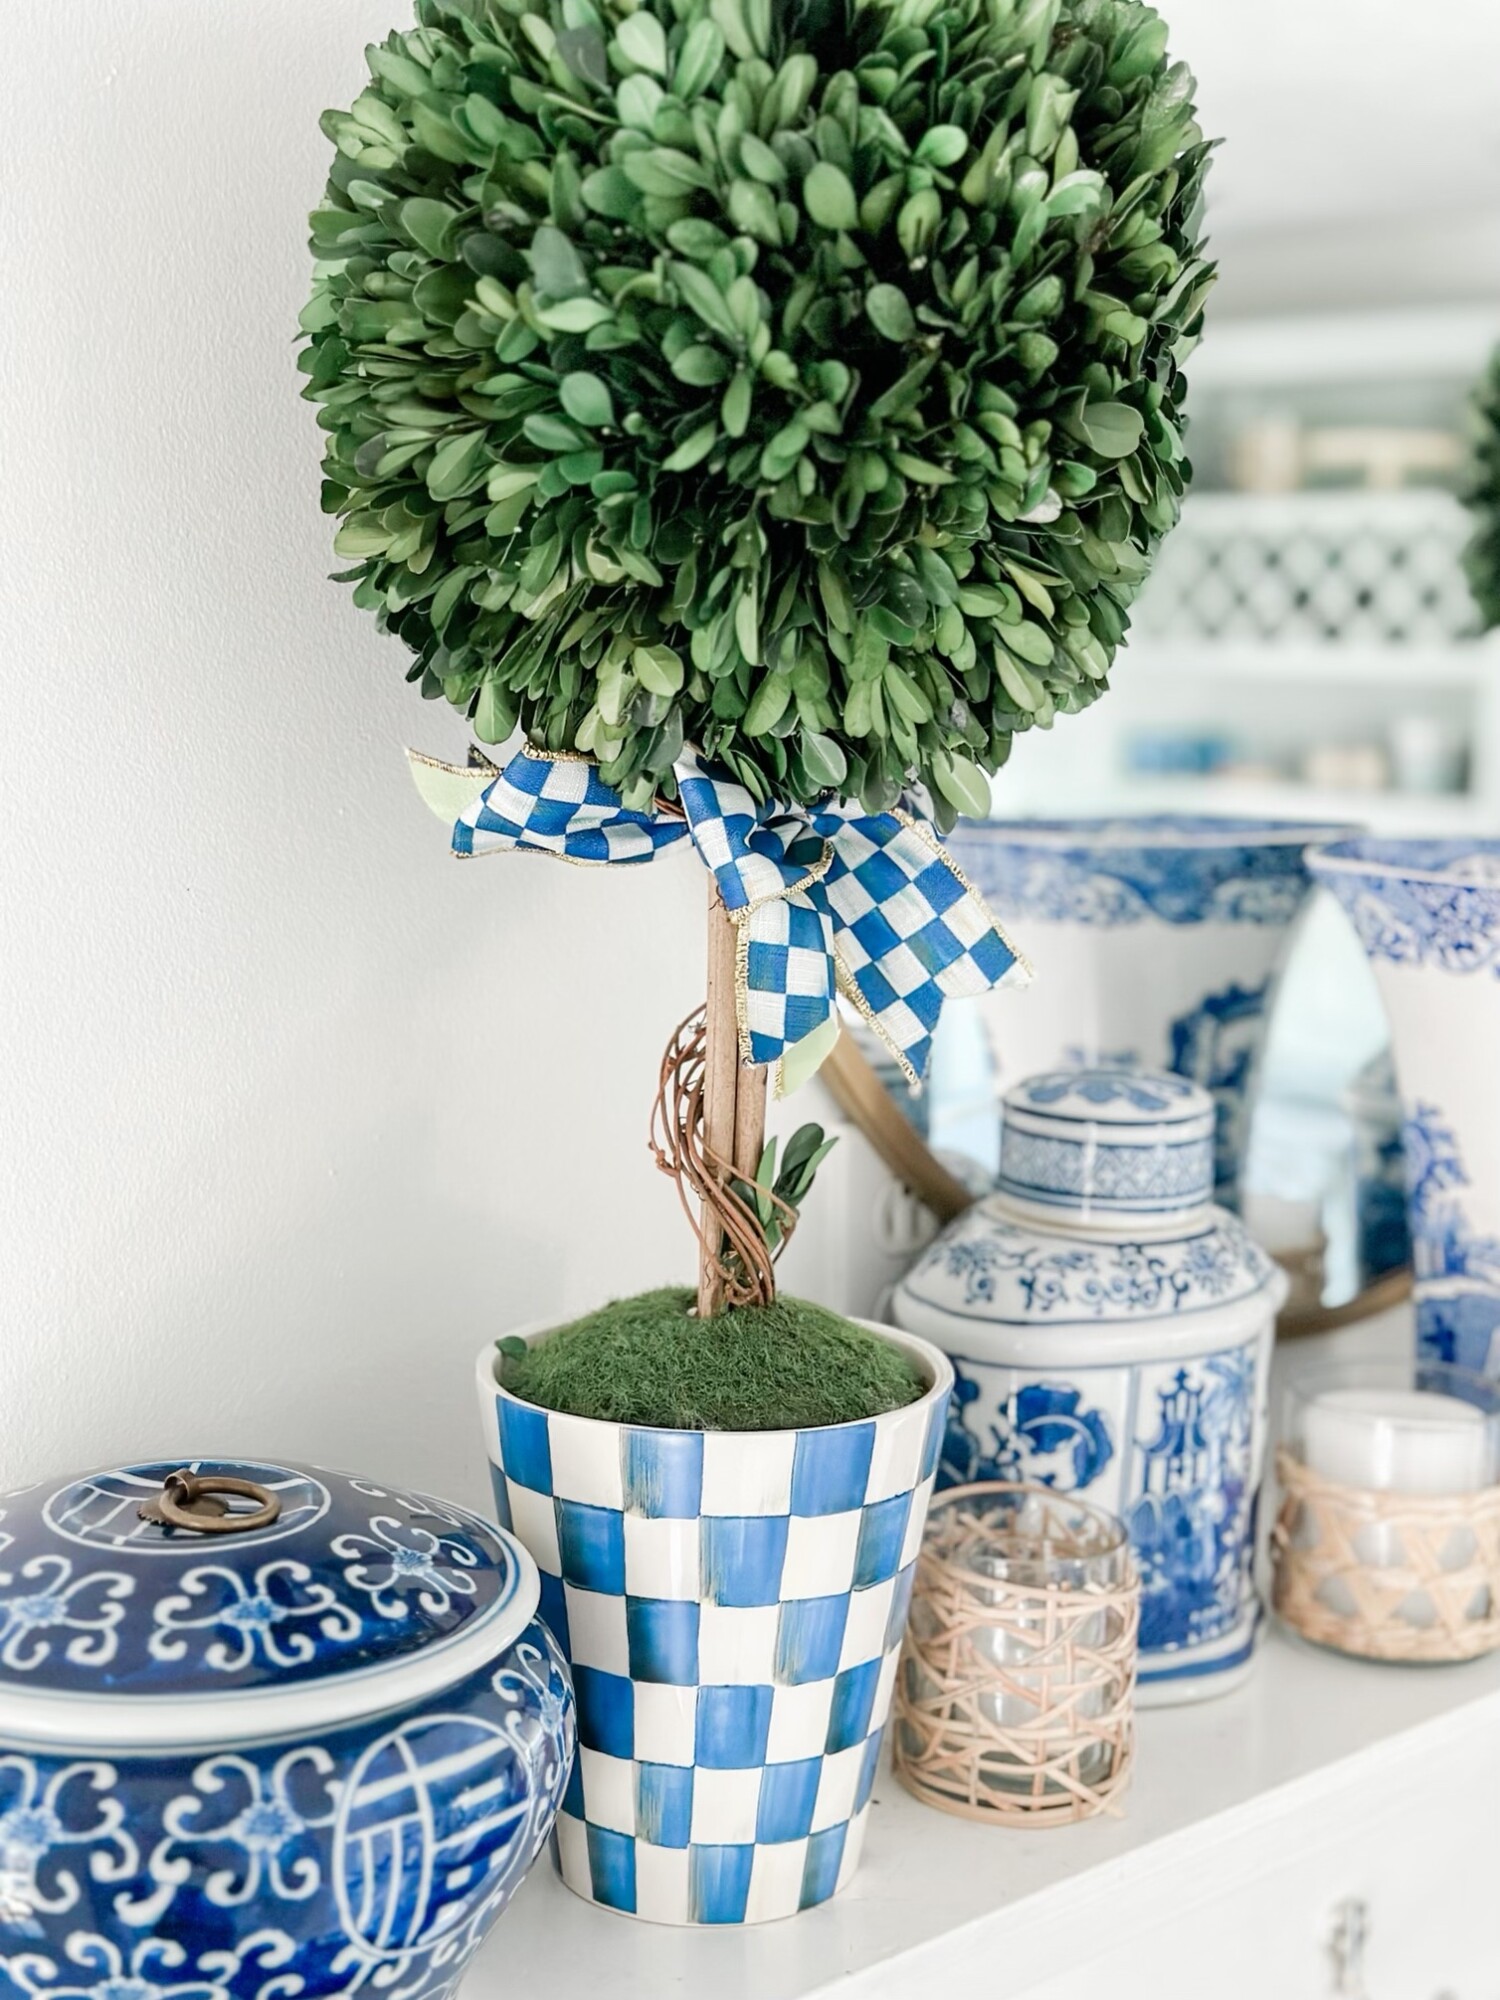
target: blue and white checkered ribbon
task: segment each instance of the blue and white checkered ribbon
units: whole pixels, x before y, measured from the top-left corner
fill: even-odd
[[[649,862],[662,848],[688,836],[711,871],[739,939],[738,1003],[742,1059],[753,1064],[777,1064],[798,1044],[830,1027],[840,991],[850,999],[914,1084],[924,1076],[943,1001],[1028,980],[1030,971],[923,820],[907,810],[871,815],[853,807],[758,807],[745,787],[686,752],[674,766],[685,818],[628,810],[587,759],[550,757],[527,747],[490,779],[416,759],[419,768],[484,789],[457,813],[452,845],[459,856],[518,850],[550,853],[579,864]]]

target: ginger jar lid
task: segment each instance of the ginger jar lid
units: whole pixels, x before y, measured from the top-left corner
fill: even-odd
[[[540,1582],[532,1559],[509,1534],[462,1508],[373,1481],[298,1464],[197,1457],[129,1463],[49,1482],[0,1498],[0,1739],[16,1736],[145,1747],[195,1739],[235,1740],[374,1714],[458,1681],[505,1650],[535,1614]]]
[[[998,1195],[1005,1207],[1048,1222],[1053,1227],[1172,1224],[1207,1209],[1213,1196],[1215,1105],[1207,1091],[1183,1077],[1144,1070],[1088,1068],[1038,1074],[1011,1088],[1004,1096]]]

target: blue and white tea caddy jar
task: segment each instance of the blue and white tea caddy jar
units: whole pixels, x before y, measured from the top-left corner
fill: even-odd
[[[360,1993],[430,2000],[449,1994],[550,1831],[573,1759],[573,1695],[566,1667],[537,1611],[537,1567],[511,1536],[458,1507],[305,1466],[197,1459],[127,1465],[36,1487],[0,1500],[0,1993],[5,2000],[301,2000]]]
[[[1203,1088],[1170,1074],[1085,1068],[1034,1076],[1006,1093],[998,1191],[950,1225],[895,1290],[893,1319],[948,1350],[957,1375],[938,1484],[1015,1480],[1083,1494],[1126,1522],[1142,1579],[1140,1700],[1148,1705],[1193,1700],[1227,1691],[1249,1672],[1260,1614],[1251,1576],[1257,1503],[1265,1454],[1269,1367],[1276,1315],[1288,1280],[1230,1213],[1213,1205],[1215,1103]]]

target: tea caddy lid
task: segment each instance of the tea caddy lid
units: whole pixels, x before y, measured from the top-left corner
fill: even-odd
[[[242,1740],[349,1721],[452,1686],[504,1651],[533,1618],[541,1590],[534,1562],[510,1535],[463,1508],[373,1481],[299,1464],[200,1457],[128,1463],[52,1481],[0,1498],[0,1736],[125,1748]]]
[[[1004,1206],[1059,1228],[1176,1224],[1208,1209],[1213,1195],[1215,1106],[1208,1092],[1187,1079],[1165,1073],[1097,1067],[1042,1073],[1013,1086],[1004,1096],[998,1197]]]

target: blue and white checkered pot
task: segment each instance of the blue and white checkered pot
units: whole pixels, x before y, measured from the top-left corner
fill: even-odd
[[[540,1566],[543,1615],[569,1655],[578,1699],[579,1755],[555,1830],[562,1879],[580,1896],[643,1919],[680,1925],[753,1923],[788,1917],[834,1896],[856,1870],[953,1378],[948,1360],[924,1340],[876,1329],[915,1356],[931,1385],[919,1402],[868,1421],[796,1431],[725,1433],[639,1428],[545,1411],[497,1387],[492,1346],[478,1357],[478,1387],[499,1515]]]

